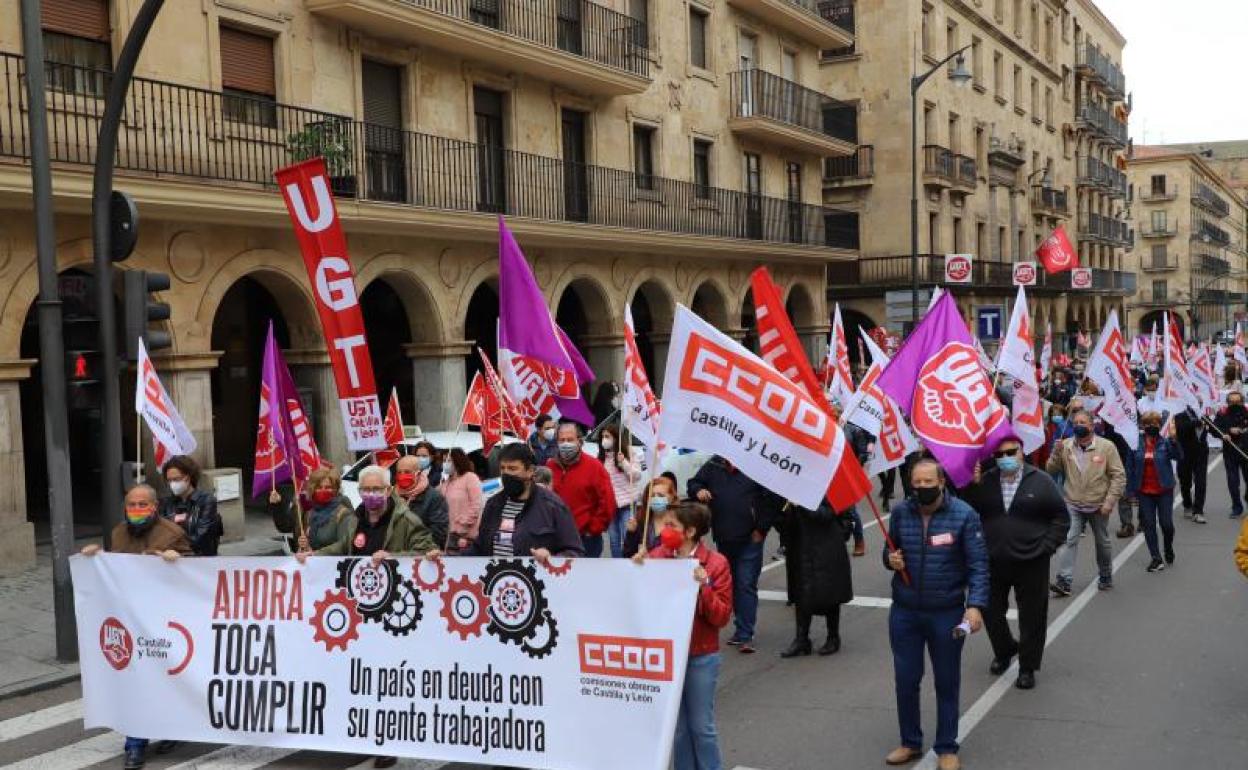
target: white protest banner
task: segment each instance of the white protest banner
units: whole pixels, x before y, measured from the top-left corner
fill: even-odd
[[[1134,393],[1134,381],[1130,372],[1126,347],[1118,322],[1116,311],[1111,311],[1105,326],[1087,363],[1086,376],[1098,385],[1104,398],[1099,416],[1110,423],[1132,449],[1138,446],[1138,408]]]
[[[169,564],[156,557],[102,554],[71,558],[86,728],[109,727],[123,734],[212,743],[229,743],[552,769],[661,770],[667,767],[684,677],[697,585],[691,577],[697,561],[653,559],[641,567],[625,560],[555,559],[546,567],[528,559],[447,558],[439,562],[316,557],[300,568],[292,558],[195,558]],[[617,751],[584,737],[610,734]]]

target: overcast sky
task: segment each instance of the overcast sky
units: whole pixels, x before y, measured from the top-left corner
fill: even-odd
[[[1128,91],[1134,94],[1133,111],[1130,118],[1130,135],[1137,144],[1150,144],[1248,139],[1248,100],[1243,97],[1243,63],[1248,60],[1248,1],[1232,0],[1095,0],[1098,6],[1126,38],[1124,67]]]

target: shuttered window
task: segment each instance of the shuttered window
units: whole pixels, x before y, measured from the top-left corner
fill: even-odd
[[[219,36],[223,95],[223,110],[226,118],[238,122],[275,128],[277,121],[274,44],[272,38],[222,25]]]
[[[107,0],[44,0],[41,7],[41,23],[44,47],[46,78],[49,88],[58,91],[102,98],[107,89],[112,65],[110,41],[109,7]]]
[[[107,0],[43,0],[41,8],[41,25],[43,30],[96,41],[107,42],[110,36],[109,7]]]

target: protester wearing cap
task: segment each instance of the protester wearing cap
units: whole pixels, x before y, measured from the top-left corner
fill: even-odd
[[[934,459],[919,459],[910,470],[914,496],[893,506],[889,527],[893,550],[886,544],[882,554],[885,567],[893,571],[889,631],[893,657],[901,745],[884,758],[888,765],[906,764],[922,757],[923,737],[921,726],[920,697],[925,652],[930,655],[937,698],[937,735],[933,746],[940,770],[956,770],[961,766],[957,755],[961,658],[965,633],[979,631],[990,597],[987,553],[979,517],[967,503],[945,492],[945,472]]]
[[[977,468],[975,481],[962,491],[962,497],[980,515],[989,557],[990,598],[984,622],[995,654],[989,671],[995,675],[1004,674],[1017,654],[1020,663],[1016,687],[1030,690],[1035,684],[1035,672],[1040,670],[1047,632],[1048,583],[1051,557],[1065,540],[1071,520],[1059,488],[1050,476],[1024,461],[1021,439],[1010,433],[999,440],[993,451],[994,462],[986,468]],[[1006,618],[1011,590],[1018,609],[1019,638],[1015,640]]]
[[[359,491],[362,502],[355,511],[356,527],[338,540],[314,552],[318,555],[371,555],[374,561],[379,562],[394,556],[426,553],[438,550],[428,529],[417,516],[411,513],[401,499],[392,494],[388,470],[378,465],[369,465],[359,473]],[[302,564],[310,551],[300,551],[296,555]]]
[[[433,455],[417,455],[402,456],[395,464],[395,476],[394,493],[408,510],[417,517],[428,529],[437,547],[444,549],[449,529],[449,511],[447,501],[441,492],[433,487],[433,475],[425,466],[425,459]],[[442,468],[438,466],[436,478],[442,482]]]
[[[618,510],[610,477],[600,461],[582,451],[582,437],[580,428],[576,423],[564,422],[557,428],[558,456],[546,463],[552,474],[551,488],[563,501],[574,516],[585,556],[592,558],[600,557],[603,549],[603,535]]]
[[[213,493],[199,488],[201,473],[198,463],[190,456],[178,455],[170,458],[161,470],[171,494],[161,499],[159,509],[160,516],[178,525],[186,532],[196,555],[203,556],[216,556],[220,539],[223,534],[223,525],[217,507],[217,501]]]
[[[1173,504],[1175,480],[1173,462],[1181,457],[1181,449],[1171,436],[1162,436],[1162,415],[1154,410],[1140,414],[1140,426],[1143,433],[1131,457],[1132,467],[1129,476],[1134,486],[1140,509],[1140,527],[1144,534],[1151,558],[1147,571],[1153,573],[1164,570],[1166,565],[1174,563],[1173,541],[1175,532],[1173,521]],[[1158,542],[1157,530],[1159,523],[1162,532],[1164,553]]]

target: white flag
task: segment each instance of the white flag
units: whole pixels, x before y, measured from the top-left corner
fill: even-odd
[[[1139,437],[1138,412],[1134,391],[1134,383],[1129,369],[1126,345],[1119,326],[1116,311],[1111,311],[1105,326],[1093,350],[1086,369],[1087,377],[1097,384],[1103,394],[1103,401],[1099,416],[1114,427],[1130,448],[1136,449]]]
[[[143,340],[139,337],[135,405],[135,410],[143,419],[153,436],[156,464],[161,467],[170,456],[191,454],[196,449],[197,443],[164,388],[148,355]]]
[[[1206,412],[1216,407],[1218,400],[1218,391],[1211,357],[1206,346],[1202,343],[1191,358],[1191,372],[1193,383],[1203,407]]]
[[[1224,346],[1220,342],[1217,346],[1214,364],[1215,377],[1224,388],[1225,384],[1224,376],[1227,360]]]
[[[1034,387],[1036,383],[1034,348],[1034,341],[1024,288],[1020,285],[1005,337],[1001,342],[997,369],[1001,372],[1025,383],[1029,383]]]
[[[1164,356],[1164,366],[1159,389],[1160,397],[1169,404],[1171,413],[1182,411],[1186,406],[1198,411],[1202,406],[1183,354],[1183,346],[1177,332],[1177,325],[1172,317],[1166,312],[1163,352]]]
[[[655,447],[659,414],[659,406],[653,392],[636,344],[635,329],[630,306],[626,304],[624,318],[624,361],[625,365],[624,388],[621,401],[622,419],[630,433],[638,438],[647,447]]]
[[[848,348],[838,302],[835,307],[826,364],[827,378],[827,394],[830,400],[839,405],[846,405],[854,394],[851,369],[848,354]]]
[[[1042,376],[1047,378],[1049,374],[1052,357],[1052,326],[1049,322],[1046,326],[1046,331],[1042,350],[1039,363]]]
[[[873,474],[883,472],[902,464],[908,454],[919,451],[920,445],[907,423],[898,405],[879,388],[877,380],[890,359],[861,328],[860,334],[871,354],[872,363],[844,414],[844,421],[855,424],[876,437],[875,450],[866,467],[867,472]]]

